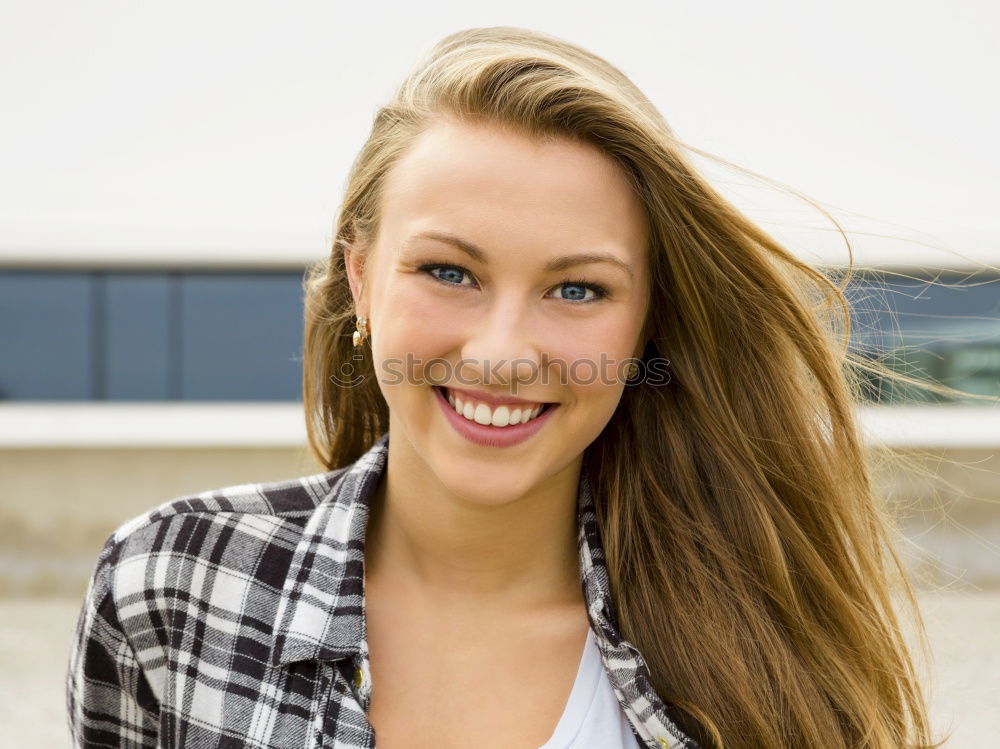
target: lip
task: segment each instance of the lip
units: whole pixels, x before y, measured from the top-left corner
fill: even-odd
[[[489,447],[510,447],[526,441],[540,430],[558,408],[558,404],[549,404],[539,416],[525,423],[503,427],[495,427],[491,425],[482,425],[467,419],[457,413],[440,388],[431,386],[434,396],[444,412],[445,417],[460,435],[474,444]]]
[[[502,405],[525,406],[549,405],[548,402],[535,401],[514,397],[513,396],[504,398],[477,390],[441,386],[452,393],[462,395],[467,397],[487,404],[493,407]]]

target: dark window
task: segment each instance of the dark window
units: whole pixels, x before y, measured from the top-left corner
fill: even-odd
[[[301,391],[302,285],[300,275],[218,274],[190,274],[185,276],[181,289],[180,310],[180,373],[182,398],[196,400],[297,400]]]
[[[894,370],[918,379],[929,379],[966,392],[1000,397],[1000,277],[965,273],[905,274],[912,277],[870,271],[853,276],[848,295],[853,311],[851,344],[854,350],[888,365]],[[870,383],[869,399],[879,402],[945,402],[962,400],[927,392],[912,386],[886,382],[878,378]],[[966,398],[967,403],[983,403]]]
[[[0,399],[75,400],[92,398],[94,391],[94,304],[93,283],[87,274],[63,272],[4,271],[0,275]]]
[[[302,324],[302,272],[121,272],[8,270],[0,272],[0,400],[300,400],[301,388]]]
[[[169,281],[166,273],[108,273],[104,281],[104,324],[105,398],[112,400],[164,400],[177,396],[171,390],[171,358],[169,354]]]

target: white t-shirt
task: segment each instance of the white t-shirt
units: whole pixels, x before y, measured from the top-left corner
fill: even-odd
[[[552,735],[540,749],[634,749],[641,746],[631,730],[630,725],[618,702],[604,668],[592,629],[588,629],[587,637],[574,685],[563,713]]]

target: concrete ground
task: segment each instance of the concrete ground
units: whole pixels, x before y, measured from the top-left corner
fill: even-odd
[[[996,749],[1000,730],[1000,592],[924,592],[919,595],[933,652],[932,675],[928,688],[934,723],[938,736],[951,729],[953,738],[945,746],[957,749]],[[0,598],[0,617],[4,623],[0,640],[0,747],[49,749],[69,746],[64,697],[65,670],[79,602],[68,598],[31,599]]]

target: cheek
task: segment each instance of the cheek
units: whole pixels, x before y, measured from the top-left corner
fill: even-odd
[[[382,320],[382,334],[379,341],[380,352],[386,356],[400,356],[408,353],[421,356],[433,356],[446,347],[448,342],[445,338],[455,329],[456,309],[451,305],[445,304],[412,282],[407,281],[390,286],[384,290],[384,303],[379,307]]]
[[[403,406],[399,398],[419,397],[413,386],[448,381],[448,369],[440,362],[449,360],[449,353],[460,347],[462,331],[455,321],[463,318],[460,309],[410,282],[402,282],[384,288],[383,302],[379,306],[379,332],[375,337],[374,357],[377,363],[385,397],[391,405]],[[386,387],[388,384],[405,387]]]
[[[549,354],[555,361],[566,362],[566,385],[580,397],[617,400],[623,385],[616,380],[625,366],[624,360],[632,356],[637,325],[630,315],[623,310],[621,314],[596,315],[590,320],[577,322],[569,333],[550,336]]]

